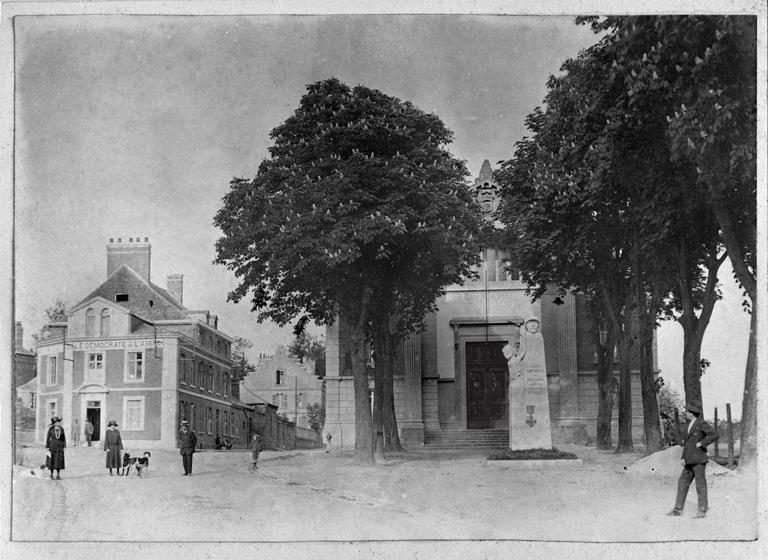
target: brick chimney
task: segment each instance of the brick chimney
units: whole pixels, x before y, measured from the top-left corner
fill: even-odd
[[[107,246],[107,277],[111,276],[120,266],[124,264],[128,266],[138,274],[146,281],[150,282],[151,246],[147,237],[142,238],[138,237],[131,237],[123,241],[123,238],[111,238]]]
[[[183,304],[183,274],[171,274],[167,276],[167,290],[179,303]]]

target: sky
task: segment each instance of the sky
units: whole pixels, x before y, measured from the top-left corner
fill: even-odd
[[[565,17],[368,15],[360,16],[23,16],[15,18],[16,124],[15,180],[16,316],[25,325],[27,345],[45,321],[45,310],[59,298],[74,306],[106,278],[106,245],[110,238],[148,237],[152,245],[152,282],[165,288],[167,274],[184,273],[184,303],[188,308],[209,310],[219,316],[222,331],[252,340],[255,352],[273,352],[276,345],[290,343],[291,330],[258,323],[247,302],[226,302],[227,294],[238,284],[234,274],[213,263],[218,232],[212,222],[233,177],[253,177],[270,144],[268,132],[293,113],[307,84],[334,76],[351,86],[364,83],[440,116],[456,137],[449,151],[465,161],[475,177],[484,158],[494,164],[512,156],[515,144],[525,133],[524,119],[544,98],[547,77],[558,72],[561,64],[595,41],[594,33]],[[703,382],[705,408],[730,404],[737,418],[740,413],[749,318],[740,310],[741,298],[730,273],[722,275],[726,297],[717,307],[701,354],[713,363]],[[682,394],[682,329],[672,322],[659,329],[659,364],[667,384]]]

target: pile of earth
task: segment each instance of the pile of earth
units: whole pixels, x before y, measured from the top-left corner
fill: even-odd
[[[673,446],[645,457],[637,461],[630,466],[627,471],[634,474],[638,474],[662,476],[676,476],[680,475],[681,465],[680,461],[682,448],[679,446]],[[707,463],[707,475],[720,475],[731,474],[734,472],[729,469],[720,465],[712,460]]]

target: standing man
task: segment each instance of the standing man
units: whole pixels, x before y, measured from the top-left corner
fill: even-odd
[[[252,457],[251,470],[257,470],[258,468],[257,463],[260,452],[262,448],[261,439],[258,433],[254,433],[252,437],[251,444]]]
[[[86,418],[84,429],[86,439],[88,448],[92,446],[92,441],[93,433],[94,429],[90,419]]]
[[[701,402],[693,401],[685,406],[685,412],[689,422],[686,433],[681,442],[683,448],[681,462],[683,469],[679,478],[675,507],[666,515],[675,516],[681,516],[691,482],[695,479],[698,499],[698,511],[693,518],[705,518],[708,509],[707,490],[705,470],[708,459],[706,446],[718,439],[718,435],[703,418]]]
[[[183,460],[184,476],[190,476],[192,473],[192,468],[193,456],[197,443],[197,437],[194,431],[189,428],[189,423],[186,419],[181,422],[181,430],[179,435],[180,451]]]
[[[79,419],[75,419],[73,423],[72,429],[72,433],[73,447],[79,446],[80,434],[80,430]]]

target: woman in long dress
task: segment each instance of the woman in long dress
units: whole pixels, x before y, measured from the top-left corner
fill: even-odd
[[[106,452],[106,468],[108,468],[110,476],[113,476],[113,469],[121,469],[121,454],[123,447],[120,434],[117,429],[118,423],[114,420],[110,420],[108,423],[108,429],[106,430],[104,442],[104,449]]]
[[[50,437],[48,438],[46,446],[50,455],[50,476],[52,480],[54,477],[53,471],[56,470],[56,479],[61,480],[60,471],[65,469],[65,462],[64,451],[66,447],[66,438],[63,429],[59,422],[53,426]]]

